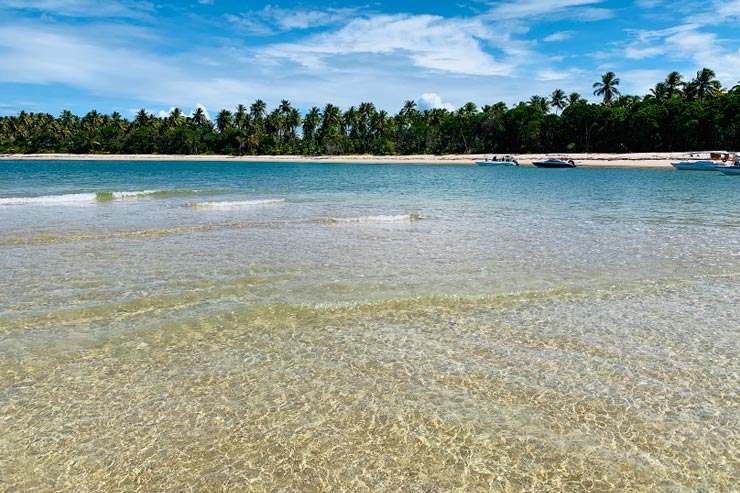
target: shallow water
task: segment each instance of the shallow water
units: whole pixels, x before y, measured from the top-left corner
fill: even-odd
[[[731,206],[740,200],[740,181],[720,174],[676,171],[222,163],[2,162],[0,176],[0,491],[733,491],[740,480],[740,213]]]

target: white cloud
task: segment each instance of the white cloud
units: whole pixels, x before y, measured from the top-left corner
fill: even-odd
[[[339,9],[311,10],[299,8],[293,9],[285,9],[278,6],[266,5],[262,10],[247,12],[236,15],[230,14],[225,17],[228,21],[243,30],[254,34],[265,35],[296,30],[307,30],[332,25],[346,21],[356,11],[352,9]]]
[[[54,15],[89,18],[112,17],[139,18],[153,11],[154,8],[150,2],[136,1],[96,0],[4,0],[4,8],[38,11]]]
[[[488,38],[491,34],[476,21],[449,19],[428,15],[409,16],[405,15],[381,15],[376,17],[356,19],[337,32],[309,37],[304,43],[277,44],[258,51],[268,58],[286,59],[310,69],[328,68],[327,59],[333,56],[363,54],[387,56],[391,55],[409,60],[415,67],[451,73],[471,75],[505,75],[510,74],[516,62],[513,57],[500,61],[484,50],[479,38]],[[511,43],[505,48],[517,54],[521,54],[521,46],[516,43]]]
[[[530,19],[541,16],[571,10],[576,7],[582,7],[601,3],[605,0],[551,0],[547,1],[539,0],[521,0],[507,3],[498,3],[495,7],[490,10],[489,14],[495,18],[500,19]]]
[[[573,80],[584,75],[584,71],[580,69],[576,69],[572,68],[568,69],[553,69],[543,69],[538,71],[536,77],[538,81],[566,81]]]
[[[715,0],[713,3],[715,8],[711,10],[717,13],[716,14],[715,20],[719,18],[720,19],[727,17],[732,17],[736,18],[740,17],[740,0],[723,1],[719,1]]]
[[[637,6],[643,9],[651,9],[656,7],[662,4],[664,0],[636,0],[636,2],[635,2]]]
[[[624,95],[634,95],[643,96],[649,94],[650,90],[654,88],[656,83],[664,80],[668,72],[656,69],[637,69],[635,70],[629,70],[618,73],[620,80],[619,90]]]
[[[542,41],[549,42],[554,42],[566,40],[573,38],[574,32],[572,31],[560,31],[545,37]]]
[[[443,102],[441,97],[435,93],[425,93],[420,96],[416,101],[418,109],[422,111],[430,109],[445,109],[449,111],[454,111],[455,108],[452,104]]]

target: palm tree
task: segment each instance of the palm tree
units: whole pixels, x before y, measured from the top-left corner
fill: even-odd
[[[376,154],[383,154],[393,151],[392,144],[387,137],[390,133],[390,119],[387,112],[384,110],[380,110],[373,115],[371,123],[371,132],[374,138],[373,151]]]
[[[168,124],[172,127],[177,128],[181,126],[186,122],[186,118],[181,109],[176,107],[171,110],[168,119]]]
[[[143,107],[142,109],[138,111],[133,122],[135,127],[140,128],[149,126],[151,119],[150,115],[146,111]]]
[[[190,120],[194,126],[194,127],[199,128],[203,127],[208,119],[203,108],[199,106],[190,118]]]
[[[669,99],[673,98],[675,96],[679,96],[682,94],[682,90],[686,84],[682,81],[683,77],[678,71],[673,71],[668,74],[664,83],[665,87],[666,94],[666,98]]]
[[[321,125],[319,131],[319,137],[324,150],[331,155],[341,148],[339,146],[341,139],[342,116],[340,109],[336,106],[329,103],[324,107]]]
[[[556,110],[556,115],[566,107],[567,103],[566,96],[564,91],[560,89],[555,89],[550,96],[551,104]]]
[[[708,97],[713,97],[719,95],[721,92],[721,83],[716,79],[716,75],[714,71],[708,68],[703,68],[702,70],[698,71],[696,77],[687,85],[686,92],[701,102]]]
[[[550,103],[547,98],[537,95],[530,96],[529,105],[542,111],[542,113],[547,114],[549,111]]]
[[[358,108],[357,128],[357,132],[362,144],[362,152],[367,154],[370,150],[371,132],[372,120],[376,112],[374,104],[367,102],[361,102]]]
[[[264,132],[266,112],[266,104],[262,99],[257,99],[250,107],[251,130],[250,143],[253,151],[256,146],[258,151],[260,151],[261,143]]]
[[[296,153],[297,128],[300,126],[302,119],[300,113],[297,109],[291,108],[290,112],[286,115],[285,119],[285,123],[288,134],[290,140],[291,146],[290,153]]]
[[[304,153],[313,154],[314,145],[316,130],[321,122],[321,112],[319,108],[314,106],[305,116],[303,119],[303,125],[302,129],[303,133],[303,140],[305,147]]]
[[[246,127],[249,116],[246,108],[243,104],[239,104],[236,109],[234,116],[234,122],[237,129],[244,130]]]
[[[582,103],[585,103],[586,101],[580,94],[576,92],[573,92],[568,95],[567,100],[567,107]]]
[[[250,115],[254,121],[259,121],[264,119],[266,115],[266,104],[262,99],[257,99],[250,107]]]
[[[650,90],[651,94],[649,96],[656,100],[661,101],[668,99],[668,87],[666,82],[658,82],[653,89]]]
[[[597,96],[603,96],[603,105],[610,105],[616,96],[622,95],[617,88],[620,82],[620,79],[616,77],[614,72],[610,71],[602,75],[602,80],[593,84],[592,86],[595,90],[593,94]]]
[[[217,115],[216,120],[216,124],[219,132],[222,133],[229,129],[233,127],[233,117],[230,111],[223,109]]]

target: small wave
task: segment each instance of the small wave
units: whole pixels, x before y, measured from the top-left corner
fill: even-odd
[[[368,223],[375,224],[390,223],[411,222],[423,219],[421,215],[414,213],[407,213],[409,214],[391,215],[363,216],[358,217],[340,218],[331,217],[319,219],[317,222],[326,223]]]
[[[98,195],[94,193],[78,193],[76,194],[70,194],[30,197],[12,197],[0,198],[0,205],[48,205],[73,204],[94,203]]]
[[[198,202],[188,204],[188,206],[195,208],[222,209],[229,209],[249,207],[264,205],[268,205],[284,203],[286,199],[265,199],[263,200],[231,201]]]
[[[7,205],[40,205],[89,204],[97,202],[107,202],[117,200],[129,200],[141,198],[164,198],[181,195],[192,195],[214,193],[218,193],[223,192],[216,190],[140,190],[136,191],[104,191],[84,193],[75,193],[41,196],[32,196],[8,197],[0,198],[0,206]]]
[[[125,200],[138,198],[160,194],[163,192],[159,190],[145,190],[141,191],[128,191],[98,192],[94,195],[97,201],[109,201],[121,199]]]

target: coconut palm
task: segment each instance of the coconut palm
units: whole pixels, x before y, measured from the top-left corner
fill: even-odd
[[[194,127],[199,128],[205,126],[208,119],[205,112],[203,108],[199,106],[193,114],[191,115],[190,120]]]
[[[568,95],[567,100],[567,107],[582,103],[584,103],[587,101],[583,98],[582,98],[581,94],[576,92],[573,92]]]
[[[549,113],[550,102],[547,98],[538,95],[534,95],[529,98],[528,104],[533,107],[541,110],[545,114]]]
[[[567,101],[566,96],[564,91],[560,89],[555,89],[550,96],[551,103],[550,103],[552,107],[556,108],[556,114],[558,114],[558,111],[562,111],[567,105]]]
[[[246,108],[243,104],[239,104],[236,109],[234,116],[234,122],[237,129],[243,130],[245,129],[248,121],[249,116]]]
[[[133,122],[135,127],[140,128],[149,126],[151,122],[151,115],[148,114],[144,108],[138,111]]]
[[[703,68],[702,70],[698,71],[696,77],[690,81],[686,88],[687,95],[696,99],[699,101],[703,101],[707,98],[716,96],[721,93],[721,83],[716,79],[716,75],[714,71],[708,68]]]
[[[168,117],[168,125],[175,128],[181,127],[186,121],[186,117],[180,108],[175,107],[171,111]]]
[[[686,84],[682,81],[683,77],[678,71],[673,71],[667,75],[665,82],[664,82],[666,94],[666,98],[670,99],[676,96],[680,96],[681,95]]]
[[[319,136],[321,144],[326,152],[330,154],[336,153],[336,151],[341,150],[339,146],[341,139],[342,115],[340,109],[336,106],[330,103],[324,106],[321,124],[319,131]]]
[[[229,129],[233,128],[233,117],[231,112],[227,110],[223,109],[217,114],[216,121],[216,125],[220,133],[222,133]]]
[[[257,99],[250,107],[250,114],[251,118],[255,121],[260,121],[264,119],[266,115],[266,104],[262,99]]]
[[[610,71],[602,75],[601,81],[594,83],[592,87],[595,88],[594,95],[603,97],[603,105],[610,105],[614,99],[621,94],[617,87],[620,83],[620,79],[616,77],[614,72]]]
[[[319,108],[314,106],[305,116],[303,119],[302,134],[303,132],[303,140],[305,147],[305,152],[308,154],[313,154],[315,137],[316,137],[316,130],[321,122],[321,112]]]
[[[669,98],[668,94],[669,94],[668,88],[666,82],[658,82],[653,89],[650,90],[650,96],[651,98],[659,101],[663,101]]]

